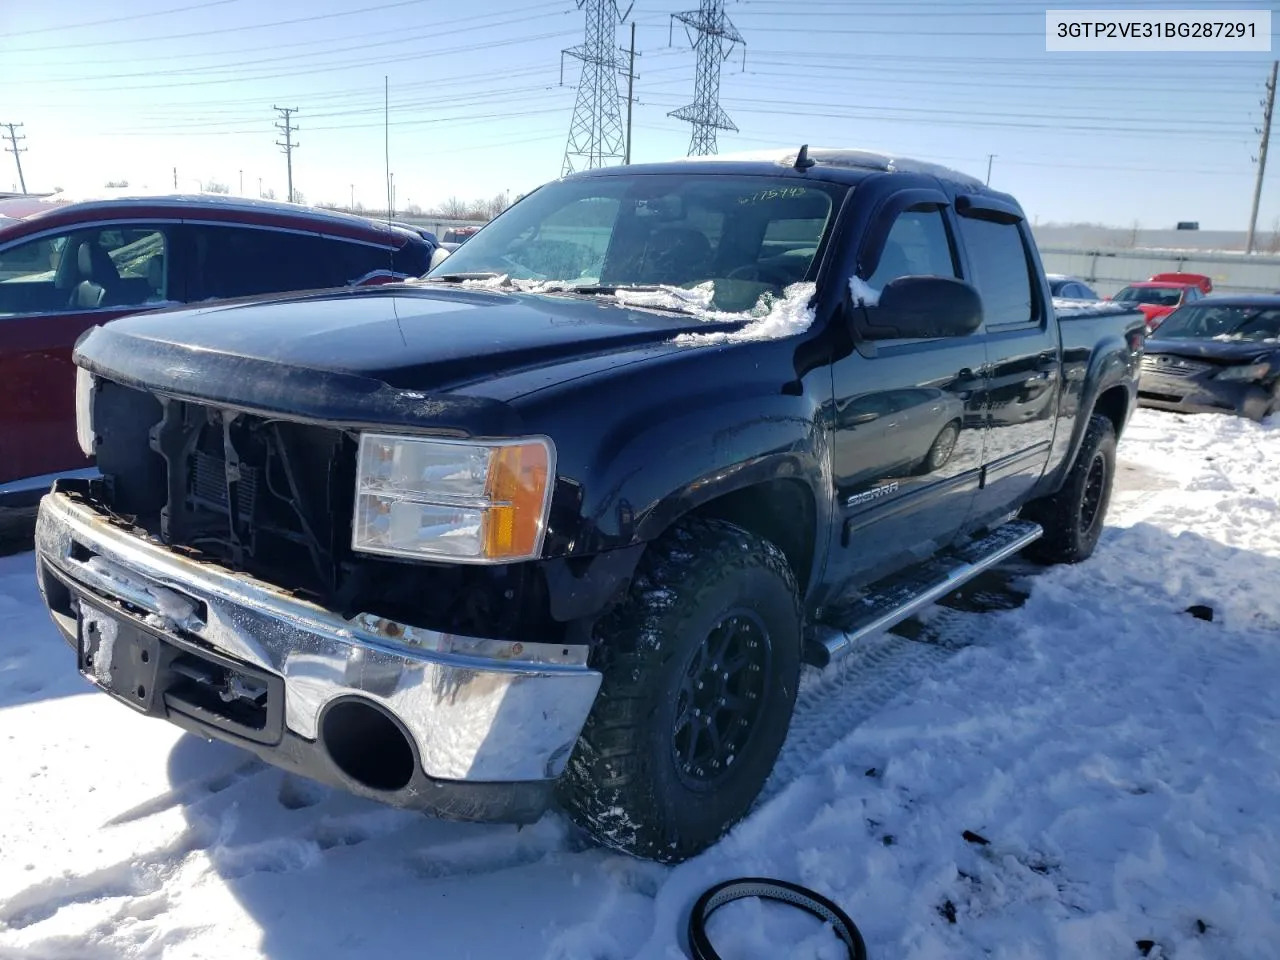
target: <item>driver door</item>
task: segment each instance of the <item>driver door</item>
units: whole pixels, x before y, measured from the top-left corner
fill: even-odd
[[[86,330],[126,314],[180,299],[180,292],[170,288],[169,225],[116,223],[88,225],[0,246],[0,484],[87,468],[91,464],[78,447],[75,429],[75,376],[72,353],[75,342]]]
[[[855,350],[832,365],[834,413],[831,437],[832,477],[839,526],[829,557],[830,580],[849,589],[905,568],[951,544],[965,525],[979,485],[986,428],[984,413],[986,341],[981,330],[967,336],[939,339],[906,339],[855,342]],[[885,207],[879,224],[867,232],[874,249],[859,254],[859,263],[870,270],[864,281],[877,292],[893,279],[907,275],[961,276],[948,203],[944,194],[916,190]]]

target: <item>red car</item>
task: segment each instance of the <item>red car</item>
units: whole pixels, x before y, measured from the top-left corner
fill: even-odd
[[[210,196],[165,196],[72,203],[27,198],[0,200],[0,509],[30,505],[48,490],[54,476],[93,469],[77,443],[75,424],[75,374],[71,359],[73,345],[84,331],[129,313],[200,301],[397,280],[426,273],[436,248],[422,235],[359,217],[274,202]]]
[[[1209,276],[1187,273],[1163,273],[1152,276],[1148,281],[1131,283],[1109,299],[1136,305],[1144,314],[1148,331],[1154,330],[1167,316],[1180,307],[1212,292],[1212,280]]]

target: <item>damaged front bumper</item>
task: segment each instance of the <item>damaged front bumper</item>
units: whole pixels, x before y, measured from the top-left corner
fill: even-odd
[[[1181,413],[1229,413],[1257,420],[1265,417],[1276,399],[1275,386],[1268,387],[1255,383],[1216,380],[1207,375],[1183,378],[1144,372],[1139,383],[1138,406]]]
[[[63,637],[78,650],[82,672],[123,702],[205,736],[232,742],[279,766],[378,800],[458,819],[532,821],[543,812],[596,697],[601,675],[588,667],[586,647],[462,637],[363,615],[348,620],[254,578],[184,556],[122,528],[87,503],[82,484],[60,482],[41,503],[36,534],[39,586]],[[372,762],[398,736],[402,742],[386,753],[389,771]]]

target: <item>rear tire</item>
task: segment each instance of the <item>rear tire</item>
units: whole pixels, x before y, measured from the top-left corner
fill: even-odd
[[[1023,518],[1039,523],[1044,531],[1043,537],[1025,550],[1027,557],[1045,563],[1078,563],[1088,558],[1095,549],[1104,527],[1115,475],[1116,443],[1115,430],[1109,418],[1094,413],[1090,419],[1075,462],[1060,490],[1054,495],[1028,504],[1023,510]]]
[[[747,813],[771,771],[786,735],[795,700],[800,668],[801,610],[795,581],[784,554],[773,544],[723,520],[685,519],[647,548],[627,597],[597,628],[603,683],[595,705],[558,786],[560,798],[571,817],[599,843],[642,858],[676,863],[710,846]]]

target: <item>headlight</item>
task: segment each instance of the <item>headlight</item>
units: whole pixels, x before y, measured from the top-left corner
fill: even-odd
[[[1272,367],[1270,363],[1264,362],[1251,364],[1247,366],[1229,367],[1222,370],[1216,375],[1216,380],[1239,381],[1260,380],[1265,378],[1271,373]]]
[[[83,367],[76,367],[76,396],[75,400],[77,440],[81,449],[87,457],[94,457],[96,441],[93,423],[93,401],[95,381],[91,373]]]
[[[544,437],[494,442],[454,441],[365,433],[360,438],[352,548],[361,552],[469,563],[508,562],[536,558],[541,553],[554,474],[554,446]]]

